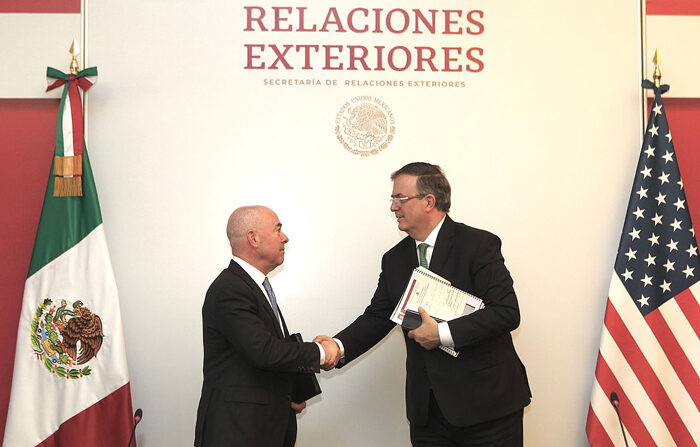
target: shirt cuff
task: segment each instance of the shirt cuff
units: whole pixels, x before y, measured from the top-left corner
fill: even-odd
[[[315,342],[319,349],[320,353],[320,363],[318,364],[323,365],[325,362],[325,352],[321,344],[317,342]]]
[[[448,323],[447,321],[438,323],[438,328],[440,341],[442,345],[450,347],[454,347],[455,346]]]
[[[337,343],[337,344],[340,350],[341,356],[341,360],[344,359],[345,355],[344,345],[343,344],[339,339],[335,338],[332,339]]]

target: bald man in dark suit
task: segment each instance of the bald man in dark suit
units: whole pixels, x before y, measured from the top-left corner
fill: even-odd
[[[288,330],[267,275],[284,261],[285,245],[288,241],[277,215],[267,207],[241,207],[233,212],[228,222],[227,233],[232,249],[233,257],[229,265],[214,281],[207,292],[202,309],[204,349],[203,385],[197,416],[194,445],[198,447],[284,447],[293,447],[296,439],[296,414],[306,406],[304,402],[292,402],[291,397],[296,373],[318,372],[321,365],[327,368],[336,365],[325,362],[337,358],[337,346],[332,343],[298,343],[290,340]]]

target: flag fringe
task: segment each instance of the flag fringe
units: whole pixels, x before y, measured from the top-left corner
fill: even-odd
[[[81,177],[55,177],[54,190],[54,197],[62,197],[81,196],[83,195],[82,188],[82,184]]]

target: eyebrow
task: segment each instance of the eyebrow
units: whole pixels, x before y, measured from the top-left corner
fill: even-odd
[[[398,198],[404,196],[406,196],[402,193],[399,193],[389,196],[393,198]]]

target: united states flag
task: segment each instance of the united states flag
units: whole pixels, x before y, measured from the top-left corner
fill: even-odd
[[[697,244],[661,95],[668,87],[656,88],[647,80],[643,87],[655,89],[655,96],[638,164],[610,286],[586,427],[588,438],[592,446],[624,445],[623,435],[610,396],[613,391],[619,396],[619,410],[629,446],[700,446],[700,377],[700,261]]]

